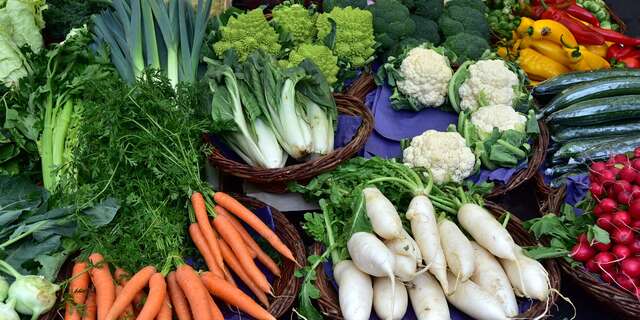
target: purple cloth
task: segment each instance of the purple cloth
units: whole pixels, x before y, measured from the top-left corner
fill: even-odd
[[[590,186],[588,174],[578,174],[567,177],[566,186],[566,191],[565,202],[571,206],[575,206],[579,202],[584,199],[587,194]]]

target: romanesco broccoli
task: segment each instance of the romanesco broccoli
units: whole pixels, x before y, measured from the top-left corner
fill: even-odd
[[[289,62],[292,65],[297,65],[306,59],[311,60],[318,68],[324,76],[327,82],[332,86],[337,80],[337,75],[339,71],[339,68],[337,64],[338,59],[328,47],[321,45],[305,43],[296,48],[290,53]]]
[[[315,27],[315,23],[317,16],[316,12],[311,12],[310,10],[299,4],[288,5],[280,4],[272,10],[273,20],[285,30],[291,34],[295,43],[312,42],[316,36],[317,30]]]
[[[267,21],[263,14],[262,9],[258,8],[239,15],[236,17],[231,17],[226,25],[220,28],[221,35],[221,39],[214,44],[213,48],[217,56],[221,57],[228,49],[235,49],[240,61],[244,61],[254,50],[261,49],[267,53],[275,55],[280,52],[281,46],[278,42],[279,37],[275,30]]]
[[[336,39],[334,51],[336,55],[354,67],[360,67],[367,63],[373,55],[375,42],[373,30],[373,17],[370,11],[347,7],[345,8],[335,7],[331,12],[320,14],[317,20],[318,38],[323,39],[332,32],[332,27],[329,17],[336,23]]]

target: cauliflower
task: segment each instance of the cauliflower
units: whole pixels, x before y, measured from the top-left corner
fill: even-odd
[[[460,87],[458,92],[460,97],[460,109],[464,111],[473,111],[486,105],[507,105],[512,106],[517,96],[517,92],[520,82],[517,74],[510,70],[503,60],[482,60],[473,64],[468,67],[468,76],[464,82]]]
[[[424,106],[438,107],[444,103],[447,92],[448,83],[452,76],[452,70],[450,66],[448,58],[434,50],[423,47],[417,47],[410,50],[401,63],[399,72],[402,79],[397,82],[397,87],[402,94],[406,95],[409,100],[415,100]],[[412,106],[418,103],[411,103]]]
[[[496,128],[501,132],[508,130],[515,130],[520,132],[524,132],[526,127],[527,117],[524,115],[516,111],[509,105],[490,105],[479,109],[471,114],[471,123],[475,126],[479,136],[482,139],[490,136],[494,128]]]
[[[433,179],[435,183],[440,184],[450,182],[460,183],[464,179],[471,175],[474,170],[476,159],[474,154],[470,148],[465,144],[465,140],[458,132],[440,132],[433,130],[428,130],[421,135],[412,139],[409,147],[405,149],[403,155],[405,164],[411,167],[422,167],[430,170]]]
[[[246,13],[230,18],[226,25],[220,28],[221,35],[221,39],[213,45],[213,49],[218,57],[222,57],[225,51],[234,48],[240,61],[244,61],[253,51],[260,49],[272,55],[276,55],[280,52],[281,46],[278,42],[278,34],[265,18],[261,8],[257,8]]]
[[[316,26],[318,30],[318,39],[323,39],[332,32],[332,28],[331,19],[336,23],[335,53],[340,59],[346,61],[353,67],[361,67],[370,61],[374,53],[375,41],[373,27],[373,16],[370,11],[349,7],[344,8],[338,7],[334,7],[331,12],[320,14],[317,19]]]
[[[291,34],[295,43],[309,42],[313,41],[317,32],[315,25],[317,14],[311,12],[306,8],[300,4],[284,5],[281,4],[277,6],[272,10],[273,20],[285,30],[291,33]]]

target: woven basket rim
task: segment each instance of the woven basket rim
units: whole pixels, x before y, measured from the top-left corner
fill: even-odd
[[[640,300],[632,294],[618,287],[599,281],[596,275],[581,268],[572,268],[570,264],[563,259],[558,259],[562,272],[573,281],[590,296],[594,299],[620,315],[627,318],[637,319],[640,312]],[[559,214],[561,206],[564,204],[566,189],[564,186],[557,189],[550,189],[548,196],[547,203],[544,207],[545,211],[540,212]]]
[[[316,284],[321,293],[319,298],[316,303],[322,314],[330,319],[339,320],[343,320],[340,309],[337,294],[324,271],[324,266],[321,264],[316,271],[317,277]],[[522,221],[514,215],[511,215],[508,226],[509,231],[516,242],[520,245],[534,245],[537,243],[533,238],[522,226]],[[548,305],[553,305],[558,298],[556,292],[550,292],[549,302],[545,302],[537,301],[525,312],[513,318],[528,319],[537,318],[541,316],[546,317],[550,315]],[[551,288],[559,290],[561,281],[560,270],[555,260],[545,260],[543,264],[548,273],[550,281]],[[500,206],[492,202],[486,201],[485,206],[494,216],[498,217],[508,212]],[[320,255],[322,250],[322,245],[316,242],[311,246],[310,253]]]
[[[334,150],[328,154],[313,160],[276,169],[264,169],[250,166],[225,157],[219,149],[213,146],[207,135],[205,135],[206,143],[211,146],[211,152],[209,156],[209,161],[224,173],[241,178],[247,181],[263,185],[272,184],[282,184],[293,181],[303,181],[309,179],[334,168],[357,153],[363,147],[373,128],[373,117],[371,113],[358,98],[343,94],[334,94],[339,112],[345,114],[359,116],[362,120],[360,125],[351,141],[345,146]]]

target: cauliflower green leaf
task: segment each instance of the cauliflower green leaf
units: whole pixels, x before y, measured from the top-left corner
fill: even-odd
[[[269,54],[276,55],[280,53],[281,47],[278,41],[279,37],[276,31],[268,22],[265,17],[261,8],[258,8],[230,18],[225,26],[220,27],[221,38],[213,46],[214,51],[218,57],[222,57],[227,50],[233,49],[236,53],[240,61],[245,61],[248,56],[254,51],[260,49]]]
[[[349,7],[343,8],[335,7],[331,12],[320,14],[317,20],[318,38],[323,39],[333,31],[331,20],[335,21],[336,28],[334,53],[342,60],[346,62],[352,67],[361,67],[370,62],[374,53],[375,40],[373,29],[373,17],[370,11]]]

